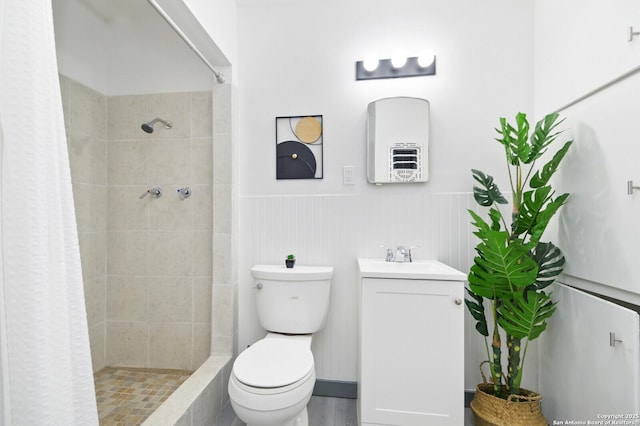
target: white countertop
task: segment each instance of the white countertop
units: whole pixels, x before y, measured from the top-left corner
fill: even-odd
[[[387,262],[382,259],[366,259],[358,258],[360,277],[379,278],[417,279],[426,280],[466,281],[467,275],[437,260],[415,260],[412,262]]]

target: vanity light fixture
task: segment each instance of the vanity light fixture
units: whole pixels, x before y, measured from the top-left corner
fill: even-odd
[[[374,58],[368,57],[365,60],[356,62],[356,80],[380,79],[406,77],[423,76],[436,74],[436,59],[435,55],[426,53],[416,57],[395,57],[391,59],[384,59],[378,60]]]

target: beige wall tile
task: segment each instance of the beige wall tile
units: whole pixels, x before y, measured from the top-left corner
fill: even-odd
[[[154,182],[150,181],[148,172],[149,164],[148,159],[151,148],[151,142],[139,140],[113,141],[108,142],[108,185],[141,185],[149,187],[157,186]]]
[[[231,85],[227,84],[222,85],[217,85],[214,87],[213,100],[213,112],[214,116],[213,123],[213,128],[214,134],[219,133],[231,133],[232,126],[231,125]]]
[[[230,234],[223,234],[215,233],[213,241],[213,280],[214,284],[229,284],[231,276],[230,272],[231,250],[231,238]]]
[[[225,133],[216,133],[214,137],[213,150],[213,174],[214,182],[218,184],[232,183],[232,157],[231,134]]]
[[[149,358],[150,364],[157,368],[189,369],[191,365],[192,343],[192,325],[189,323],[149,323],[149,343],[150,354]]]
[[[61,92],[61,97],[64,119],[64,124],[68,135],[70,113],[69,112],[69,99],[70,95],[69,93],[70,79],[60,74],[59,76],[59,80]]]
[[[178,185],[190,183],[191,177],[191,143],[189,139],[155,139],[150,142],[145,158],[148,168],[148,175],[147,179],[155,185]]]
[[[192,233],[193,251],[193,274],[196,276],[212,276],[212,249],[213,251],[212,242],[212,235],[211,231],[195,231]]]
[[[193,306],[194,308],[192,321],[198,323],[211,323],[212,280],[212,276],[207,276],[203,277],[193,277]]]
[[[194,344],[193,349],[193,356],[191,370],[195,370],[210,356],[211,340],[211,328],[210,323],[195,323],[193,326],[193,340]]]
[[[107,181],[106,160],[107,162],[107,146],[105,141],[88,135],[77,134],[72,127],[69,131],[68,142],[68,149],[71,173],[73,183],[82,183],[106,185]]]
[[[212,324],[213,336],[231,336],[233,332],[233,316],[233,288],[229,285],[213,285],[213,292],[212,317]]]
[[[79,134],[92,136],[96,138],[106,139],[107,104],[106,97],[91,89],[74,81],[70,81],[69,91],[70,97],[69,101],[70,105],[70,127],[72,131]]]
[[[107,239],[108,239],[107,246],[108,253],[107,262],[107,271],[109,275],[145,275],[149,270],[149,247],[148,242],[149,236],[148,232],[142,232],[138,231],[132,232],[119,232],[109,231]]]
[[[231,233],[231,211],[232,207],[231,190],[231,185],[227,184],[214,184],[213,189],[213,198],[215,201],[213,205],[213,229],[215,233]]]
[[[212,355],[225,355],[230,354],[237,353],[237,346],[234,351],[234,348],[232,338],[227,336],[213,336],[211,344],[212,351]]]
[[[192,236],[192,232],[170,231],[154,231],[149,233],[149,274],[156,276],[192,276],[192,244],[191,240]]]
[[[152,203],[149,203],[149,211],[150,229],[153,231],[191,231],[193,227],[193,205],[195,201],[201,195],[196,196],[192,194],[190,198],[181,199],[177,191],[180,187],[173,185],[163,187],[163,196]]]
[[[212,167],[213,161],[213,142],[211,137],[208,138],[194,139],[192,143],[192,166],[191,181],[195,184],[211,184],[213,181],[213,171]]]
[[[213,208],[213,189],[211,185],[192,185],[193,196],[190,198],[193,208],[193,230],[205,230],[209,231],[213,230],[213,220],[212,216]]]
[[[106,246],[106,232],[78,232],[81,259],[83,279],[88,280],[104,276],[106,272],[107,251]]]
[[[101,276],[96,278],[83,281],[85,299],[85,303],[87,314],[87,322],[89,327],[92,327],[100,323],[104,323],[106,318],[106,276]]]
[[[89,328],[90,352],[91,350],[92,366],[93,372],[96,372],[106,366],[105,351],[105,345],[106,331],[105,322],[101,322]]]
[[[108,191],[107,203],[108,205],[108,230],[113,231],[144,231],[149,230],[149,209],[160,201],[153,198],[148,195],[142,199],[138,198],[149,188],[147,186],[135,185],[129,185],[125,186],[109,186]]]
[[[191,322],[193,317],[193,286],[191,277],[168,277],[157,276],[149,278],[149,321],[166,322]]]
[[[107,321],[147,321],[148,317],[149,292],[148,291],[148,278],[143,276],[109,276],[107,282]]]
[[[213,133],[212,118],[213,120],[212,103],[212,96],[211,92],[196,92],[191,94],[191,135],[193,138],[206,137],[211,137]]]
[[[83,232],[102,232],[106,231],[107,215],[107,204],[106,187],[103,185],[86,184],[76,183],[73,187],[74,202],[75,206],[78,231]]]
[[[142,124],[156,118],[151,116],[151,112],[148,108],[148,103],[144,96],[112,96],[107,99],[108,117],[107,130],[108,128],[108,137],[111,142],[116,141],[145,139],[149,139],[153,136],[144,132],[141,128]]]
[[[147,324],[144,322],[127,322],[107,321],[106,346],[106,359],[107,365],[116,366],[147,367],[149,340],[147,330]]]

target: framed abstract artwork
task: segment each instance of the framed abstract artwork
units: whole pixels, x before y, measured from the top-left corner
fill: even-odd
[[[322,115],[306,116],[276,117],[276,179],[323,179],[323,119]]]

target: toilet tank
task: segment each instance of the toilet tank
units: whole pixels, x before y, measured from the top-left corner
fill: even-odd
[[[314,333],[323,328],[327,317],[330,295],[330,284],[333,273],[333,267],[315,266],[297,266],[293,268],[287,268],[283,265],[256,265],[250,270],[254,279],[257,315],[262,326],[268,331],[279,333],[298,334],[307,334]]]

